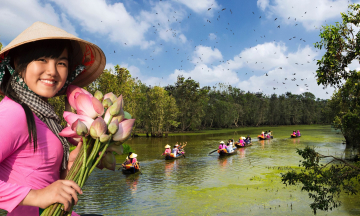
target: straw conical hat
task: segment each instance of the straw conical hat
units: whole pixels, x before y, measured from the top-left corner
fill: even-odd
[[[167,144],[165,147],[166,148],[171,148],[171,146]]]
[[[41,40],[50,39],[66,39],[71,40],[71,44],[73,49],[73,54],[74,58],[72,60],[76,66],[85,62],[94,61],[90,66],[85,64],[86,68],[85,71],[78,75],[77,78],[70,84],[82,87],[89,85],[92,82],[98,78],[103,71],[105,67],[106,63],[106,58],[102,50],[98,46],[87,41],[81,39],[61,29],[51,25],[41,22],[36,22],[32,25],[26,29],[13,40],[5,47],[0,51],[0,55],[12,49],[27,43]],[[69,72],[73,72],[71,68],[69,68]],[[64,94],[65,92],[59,93]]]
[[[136,158],[137,156],[137,154],[133,153],[128,157],[131,158]]]

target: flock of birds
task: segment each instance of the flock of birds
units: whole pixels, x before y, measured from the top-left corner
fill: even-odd
[[[173,59],[180,59],[176,69],[180,71],[185,71],[182,66],[188,68],[187,63],[195,67],[200,64],[203,65],[203,61],[202,56],[197,56],[196,61],[193,55],[184,51],[189,49],[181,47],[174,47],[170,50],[162,49],[163,44],[159,43],[157,47],[155,45],[148,57],[141,59],[147,66],[145,67],[152,72],[158,70],[160,71],[162,59],[156,58],[158,50],[167,54],[165,55],[176,55]],[[196,22],[205,22],[201,24],[204,27],[210,26],[209,28],[203,28],[200,32],[204,37],[197,41],[190,40],[189,43],[197,43],[198,45],[192,48],[196,50],[197,46],[203,45],[208,47],[210,43],[213,49],[217,48],[221,43],[226,44],[228,43],[223,39],[219,39],[215,36],[211,38],[211,33],[215,34],[219,32],[222,34],[228,32],[230,36],[239,37],[231,27],[231,23],[227,20],[223,25],[224,28],[217,31],[210,27],[215,23],[208,18],[206,21],[196,20]],[[271,89],[275,91],[280,88],[286,88],[290,85],[295,86],[299,88],[302,87],[303,91],[311,91],[307,81],[315,82],[315,71],[313,71],[313,77],[305,77],[300,74],[292,73],[290,77],[280,77],[276,76],[271,79],[271,73],[267,72],[262,73],[264,76],[269,77],[269,81],[275,85]],[[164,23],[157,22],[152,25],[154,35],[155,34],[159,34],[160,31],[164,31],[181,41],[178,31],[174,28],[165,29],[161,28]],[[180,25],[184,21],[180,15],[178,16],[176,11],[173,11],[173,16],[167,18],[168,26],[176,24]],[[266,35],[258,33],[258,38],[254,38],[255,46],[251,46],[248,48],[257,50],[257,41],[262,39],[262,42],[267,42],[277,41],[269,39],[271,36],[266,37]],[[306,64],[315,63],[316,59],[315,58],[308,60],[312,57],[308,53],[308,58],[304,59],[298,59],[294,66],[299,67]],[[231,16],[233,12],[231,9],[223,8],[217,11],[217,16],[213,16],[214,20],[216,17],[216,22],[222,22],[223,13],[228,12]],[[251,74],[245,67],[239,71],[235,71],[240,80],[245,80],[249,78]],[[256,72],[260,71],[283,70],[284,66],[279,65],[278,67],[274,68],[257,67]],[[283,34],[285,33],[280,31],[281,28],[277,16],[274,20],[274,30],[278,29],[278,34]],[[245,64],[249,64],[247,68],[254,68],[254,64],[260,65],[264,62],[253,62],[247,59]],[[219,64],[225,65],[232,63],[233,59],[219,61]],[[297,19],[296,17],[288,17],[289,21],[293,20],[294,26],[298,26]],[[195,22],[192,14],[191,13],[187,15],[187,19],[192,20],[189,22]],[[272,93],[267,90],[259,88],[259,92],[266,93]],[[287,40],[292,41],[297,40],[297,36],[295,35]],[[130,58],[135,59],[141,58],[130,53]],[[251,12],[252,19],[256,19],[256,12]],[[212,64],[206,68],[210,74],[211,67],[217,64]],[[306,43],[305,37],[300,37],[300,42]],[[302,17],[308,15],[307,11],[304,11]],[[212,5],[207,9],[209,11],[213,10]],[[235,27],[240,28],[240,24],[236,24]],[[230,70],[224,66],[222,70]],[[285,56],[288,61],[290,56]],[[257,19],[263,19],[260,15]],[[157,11],[155,15],[160,15]],[[126,41],[123,45],[127,46]],[[253,32],[257,30],[252,28]],[[229,48],[234,47],[231,44]],[[254,70],[250,71],[255,74]],[[174,45],[182,43],[174,43]],[[277,55],[276,51],[273,55]],[[113,54],[116,54],[115,49]],[[244,57],[239,56],[240,59]],[[318,28],[315,25],[314,28]],[[247,34],[246,32],[241,34]]]

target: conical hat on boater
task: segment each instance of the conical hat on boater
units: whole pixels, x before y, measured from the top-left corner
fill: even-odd
[[[12,49],[20,46],[27,43],[43,40],[52,39],[66,39],[71,41],[73,52],[72,54],[73,58],[74,66],[81,64],[85,65],[85,70],[80,74],[76,78],[71,84],[76,86],[83,87],[88,85],[92,82],[98,78],[103,71],[105,67],[106,63],[106,58],[102,50],[96,45],[87,41],[81,39],[57,27],[41,22],[36,22],[26,29],[13,40],[5,47],[0,51],[0,57],[8,51]],[[65,94],[64,90],[57,95]],[[69,73],[72,72],[72,68],[69,68]]]

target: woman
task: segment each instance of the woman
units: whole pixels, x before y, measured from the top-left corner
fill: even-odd
[[[171,148],[170,150],[171,146],[167,144],[165,147],[165,152],[161,155],[165,155],[169,154],[170,156],[171,152]]]
[[[224,149],[226,149],[226,146],[224,142],[222,141],[221,141],[219,146],[219,150]]]
[[[32,216],[39,215],[39,211],[54,203],[64,203],[64,210],[69,211],[73,199],[77,203],[78,199],[77,193],[83,194],[80,188],[74,181],[64,180],[73,163],[82,143],[76,143],[78,147],[69,154],[69,142],[58,134],[62,129],[53,107],[47,103],[48,99],[65,93],[67,86],[71,84],[83,87],[95,80],[102,72],[105,66],[105,56],[100,48],[95,45],[74,36],[60,29],[42,22],[36,22],[7,45],[0,53],[0,91],[5,97],[0,103],[0,208],[9,211],[8,215],[25,215]],[[77,215],[74,211],[71,215]]]
[[[299,130],[297,130],[297,136],[300,137],[301,135]]]
[[[178,152],[179,154],[178,144],[175,144],[174,149],[173,147],[172,152],[175,158],[176,156],[177,158]]]

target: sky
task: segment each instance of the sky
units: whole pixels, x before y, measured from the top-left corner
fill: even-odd
[[[317,84],[315,75],[317,68],[316,63],[325,52],[314,48],[314,43],[320,41],[320,27],[342,21],[340,12],[346,12],[349,4],[360,2],[345,0],[125,0],[121,1],[117,0],[0,0],[0,13],[4,22],[0,22],[0,41],[5,46],[19,34],[37,20],[59,27],[76,36],[98,45],[105,53],[107,60],[106,68],[110,69],[117,65],[128,68],[133,78],[139,78],[143,84],[154,86],[166,86],[175,83],[179,75],[196,80],[202,86],[212,86],[221,83],[237,87],[244,91],[261,92],[268,95],[273,94],[312,92],[317,98],[329,99],[335,89]],[[352,63],[349,69],[360,69],[359,63]]]

